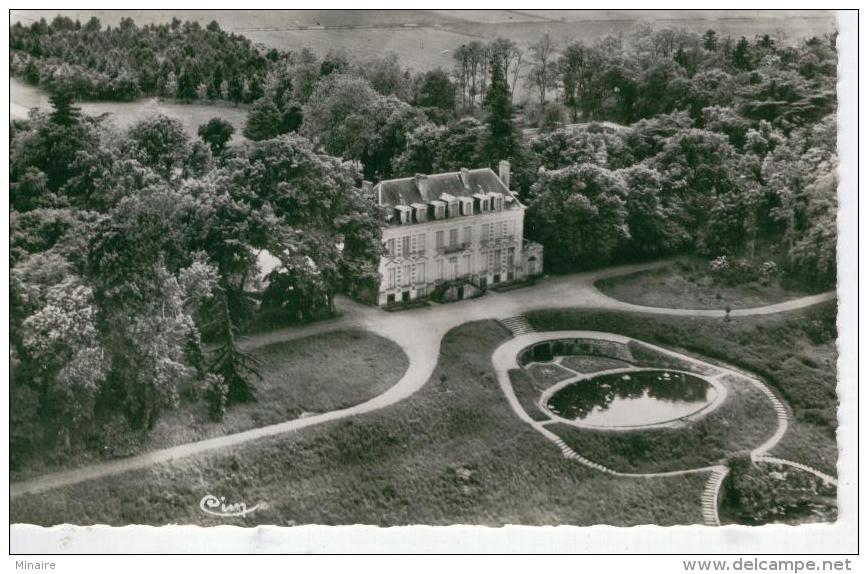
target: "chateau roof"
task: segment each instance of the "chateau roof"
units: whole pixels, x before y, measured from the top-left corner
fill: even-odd
[[[474,194],[485,193],[499,193],[511,198],[509,190],[494,171],[488,167],[457,172],[453,172],[381,181],[375,187],[380,203],[394,206],[418,203],[424,204],[439,199],[444,195],[456,198],[464,198],[472,199]],[[467,178],[467,186],[462,179],[462,175]]]

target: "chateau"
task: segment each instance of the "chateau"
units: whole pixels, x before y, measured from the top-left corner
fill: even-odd
[[[381,282],[378,295],[378,305],[386,305],[432,296],[442,301],[471,297],[488,288],[542,274],[543,250],[541,245],[523,240],[524,207],[509,188],[510,162],[500,161],[498,174],[489,168],[476,169],[382,181],[372,189],[382,214],[384,251],[379,267]]]

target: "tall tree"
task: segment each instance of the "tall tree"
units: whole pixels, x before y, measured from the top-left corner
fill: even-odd
[[[494,58],[491,63],[491,82],[486,97],[488,112],[486,120],[487,130],[485,153],[490,162],[513,158],[518,154],[519,142],[513,120],[513,113],[510,92],[507,84],[503,67],[499,58]]]
[[[555,48],[554,43],[550,35],[546,33],[535,43],[530,46],[531,68],[528,74],[526,83],[529,88],[534,88],[538,91],[540,105],[544,106],[547,100],[547,91],[557,85],[557,71],[555,63]]]

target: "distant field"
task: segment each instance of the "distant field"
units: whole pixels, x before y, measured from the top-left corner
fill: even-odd
[[[236,107],[219,104],[193,104],[171,103],[155,98],[151,98],[132,102],[84,102],[79,105],[85,114],[95,116],[107,114],[111,123],[123,130],[140,120],[159,113],[180,121],[191,138],[197,138],[198,126],[205,123],[213,117],[220,117],[228,121],[235,127],[236,131],[232,139],[232,143],[239,143],[245,140],[241,134],[248,113],[245,107]],[[25,119],[30,108],[36,107],[45,109],[49,108],[48,95],[45,91],[27,84],[15,78],[10,78],[10,119]]]

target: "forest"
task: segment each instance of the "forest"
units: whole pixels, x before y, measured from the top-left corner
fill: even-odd
[[[126,19],[116,28],[61,18],[10,27],[11,73],[51,92],[51,107],[10,125],[12,426],[11,447],[13,469],[38,451],[62,460],[83,449],[101,449],[110,435],[147,432],[164,412],[187,400],[205,401],[216,420],[233,403],[256,400],[256,364],[238,348],[237,337],[260,326],[316,320],[333,312],[335,294],[345,293],[363,300],[379,282],[380,214],[361,181],[491,165],[508,158],[513,166],[514,189],[528,207],[526,234],[544,245],[549,271],[563,273],[620,262],[686,253],[706,258],[712,270],[727,282],[776,273],[810,291],[836,286],[836,55],[834,35],[795,40],[771,35],[737,39],[674,29],[637,28],[631,35],[557,46],[546,35],[525,51],[507,39],[456,46],[454,69],[410,73],[393,54],[359,62],[346,54],[271,50],[211,25],[179,22],[141,27]],[[82,115],[76,102],[93,99],[129,100],[148,96],[249,106],[244,145],[228,145],[235,128],[217,116],[191,137],[178,122],[157,114],[122,132],[101,118]],[[281,265],[262,278],[256,256],[264,249],[278,258]],[[766,244],[784,245],[784,258],[775,262],[758,255]],[[517,102],[516,85],[526,87],[530,96]]]

